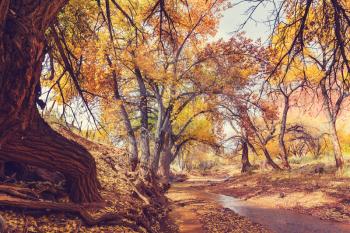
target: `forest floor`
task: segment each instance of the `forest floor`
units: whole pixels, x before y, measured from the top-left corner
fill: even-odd
[[[94,217],[98,217],[107,214],[123,216],[121,221],[98,224],[93,226],[87,226],[77,213],[66,212],[60,212],[49,210],[35,210],[35,206],[31,209],[21,209],[8,207],[4,206],[0,207],[0,214],[4,219],[6,223],[8,233],[63,233],[94,232],[98,233],[139,232],[150,232],[140,225],[146,224],[152,228],[154,232],[160,232],[160,221],[165,214],[166,208],[159,203],[149,205],[136,193],[132,175],[127,173],[126,154],[122,151],[110,146],[89,141],[68,131],[69,130],[59,129],[60,133],[71,139],[76,141],[86,147],[96,160],[98,176],[101,186],[101,194],[105,202],[100,206],[85,209]],[[61,184],[55,184],[45,181],[21,181],[14,179],[9,179],[4,183],[27,188],[35,191],[39,188],[48,190],[44,191],[50,199],[40,199],[40,201],[53,201],[56,203],[64,203],[69,201]],[[141,221],[135,221],[136,218]],[[127,217],[132,215],[132,218]]]

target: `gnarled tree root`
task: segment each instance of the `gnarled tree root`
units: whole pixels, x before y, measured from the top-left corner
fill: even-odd
[[[0,184],[0,192],[13,196],[19,198],[33,200],[38,200],[39,198],[38,194],[32,190],[28,188],[20,187],[12,185],[2,184]]]
[[[1,205],[19,208],[25,208],[38,210],[55,211],[75,213],[79,215],[88,226],[92,226],[101,224],[112,225],[118,225],[128,227],[136,231],[141,231],[141,227],[152,233],[154,231],[146,220],[142,219],[141,217],[131,216],[129,214],[121,213],[106,213],[99,216],[93,216],[85,209],[86,207],[72,203],[61,203],[45,201],[41,201],[29,200],[10,196],[4,194],[0,194],[0,205]]]
[[[10,137],[0,150],[0,158],[4,161],[11,161],[43,168],[54,171],[58,171],[63,174],[68,182],[69,195],[72,201],[80,203],[101,201],[101,197],[98,190],[100,185],[97,178],[95,160],[87,150],[77,143],[64,137],[52,129],[41,117],[37,111],[36,113],[33,122],[30,128],[24,131],[17,131]]]

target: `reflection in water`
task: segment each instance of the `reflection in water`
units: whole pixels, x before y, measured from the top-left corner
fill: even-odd
[[[255,206],[251,204],[229,196],[218,194],[208,194],[212,197],[215,195],[217,200],[222,207],[228,208],[240,215],[247,217],[252,221],[263,225],[277,233],[350,233],[350,225],[342,224],[324,220],[320,220],[319,218],[307,215],[297,213],[289,210],[281,209],[272,209],[262,208]]]

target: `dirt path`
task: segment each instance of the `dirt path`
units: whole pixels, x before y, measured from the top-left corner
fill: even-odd
[[[346,233],[350,232],[350,225],[330,221],[322,220],[316,217],[298,213],[294,211],[276,208],[267,208],[256,204],[243,201],[233,197],[215,193],[213,191],[216,184],[223,182],[218,181],[214,182],[196,181],[186,181],[188,182],[174,184],[167,195],[172,201],[172,210],[169,217],[178,227],[178,232],[200,233],[203,232],[248,232],[246,233],[261,232],[292,233],[329,233],[333,232],[342,233]]]

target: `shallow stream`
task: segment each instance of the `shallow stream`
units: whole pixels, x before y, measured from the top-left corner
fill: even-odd
[[[174,195],[187,195],[191,197],[191,199],[197,199],[203,202],[206,200],[231,210],[242,216],[249,218],[253,222],[258,223],[277,233],[350,233],[350,224],[344,224],[320,219],[310,215],[301,214],[290,210],[274,208],[265,208],[261,206],[254,205],[248,202],[230,196],[207,192],[203,189],[197,187],[206,183],[202,181],[188,181],[183,183],[174,183],[169,191]],[[187,214],[182,211],[178,213],[176,209],[169,215],[178,220],[180,219],[180,232],[200,232],[193,229],[201,229],[193,214]],[[181,231],[181,229],[188,229],[184,231]],[[189,223],[189,227],[185,225]]]

